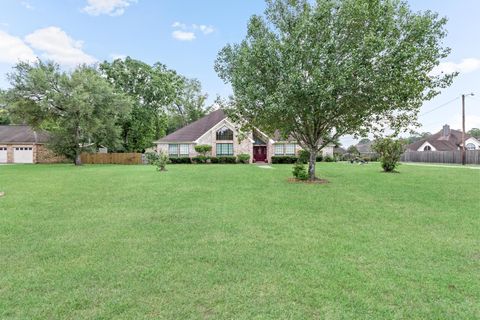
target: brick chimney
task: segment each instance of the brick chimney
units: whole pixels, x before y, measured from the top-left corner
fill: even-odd
[[[447,124],[443,126],[443,137],[448,137],[450,134],[450,126]]]

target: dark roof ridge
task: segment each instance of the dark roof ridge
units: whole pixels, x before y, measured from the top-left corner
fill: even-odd
[[[199,138],[207,132],[221,121],[227,118],[227,117],[223,109],[218,109],[211,112],[207,115],[183,127],[156,141],[156,143],[167,142],[193,142]]]

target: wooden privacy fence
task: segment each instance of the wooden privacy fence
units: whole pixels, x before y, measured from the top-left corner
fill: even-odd
[[[143,158],[141,153],[98,153],[94,154],[88,153],[81,153],[81,160],[83,164],[121,164],[130,165],[143,164]]]
[[[421,162],[434,163],[457,164],[462,164],[462,150],[456,150],[454,151],[414,151],[406,152],[401,156],[401,161],[408,162]],[[480,164],[480,150],[466,150],[466,164]]]

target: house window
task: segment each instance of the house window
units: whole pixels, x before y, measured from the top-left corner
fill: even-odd
[[[216,132],[216,140],[233,140],[233,131],[227,128],[228,127],[224,127],[222,128]]]
[[[275,144],[275,155],[283,155],[284,153],[284,144]]]
[[[296,144],[275,144],[274,147],[275,147],[274,151],[275,155],[295,155]]]
[[[470,143],[466,144],[466,149],[469,150],[475,150],[476,148],[476,147],[473,143]]]
[[[170,157],[188,157],[189,155],[189,144],[169,144],[168,151]]]
[[[432,150],[431,146],[427,146],[429,145],[425,146],[423,150],[426,151],[431,151]]]
[[[285,144],[285,154],[288,155],[295,155],[295,144]]]
[[[216,155],[219,156],[233,156],[233,143],[217,143],[216,146]]]

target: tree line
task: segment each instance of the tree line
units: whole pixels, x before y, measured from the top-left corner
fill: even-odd
[[[198,80],[185,77],[159,63],[151,65],[128,57],[110,62],[105,61],[97,66],[82,65],[69,72],[63,70],[55,62],[39,60],[33,64],[19,62],[7,76],[11,86],[9,90],[0,92],[0,121],[6,124],[11,122],[27,124],[50,133],[49,147],[55,152],[65,156],[80,165],[80,153],[102,146],[116,152],[142,152],[153,146],[154,141],[179,128],[200,118],[210,110],[205,106],[207,97]]]

